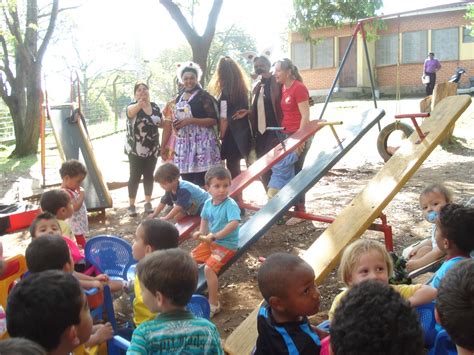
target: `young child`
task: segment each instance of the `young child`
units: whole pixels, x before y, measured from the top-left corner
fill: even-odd
[[[147,255],[157,250],[169,249],[178,247],[179,232],[173,224],[167,221],[159,220],[146,220],[139,225],[136,231],[136,236],[132,248],[133,256],[135,260],[140,261]],[[145,321],[150,320],[155,318],[156,314],[149,310],[146,306],[143,299],[139,281],[138,279],[138,275],[135,275],[134,285],[135,297],[133,302],[134,320],[135,325],[138,326]],[[127,339],[130,335],[124,334]]]
[[[37,237],[29,244],[25,252],[25,256],[28,269],[32,274],[42,273],[51,270],[59,270],[68,273],[73,273],[74,264],[70,255],[70,253],[65,241],[60,236],[46,236]],[[113,330],[110,323],[94,325],[92,334],[87,342],[85,342],[85,347],[89,348],[100,344],[112,338],[113,334]],[[102,289],[102,283],[98,280],[80,280],[80,283],[85,284],[87,288],[97,287]],[[74,273],[74,277],[82,274]],[[88,278],[92,279],[91,277],[84,275]]]
[[[295,175],[295,164],[298,160],[300,156],[295,152],[290,153],[283,159],[272,167],[272,173],[269,181],[268,186],[267,194],[268,198],[272,198],[287,184],[288,184]]]
[[[419,355],[424,354],[423,349],[424,345],[423,334],[416,311],[402,298],[400,294],[387,284],[382,283],[375,280],[366,280],[352,287],[342,299],[335,313],[331,323],[330,344],[332,353],[336,355],[341,354],[361,355],[372,354],[410,354]]]
[[[197,286],[198,274],[198,267],[188,253],[179,249],[174,249],[157,251],[150,254],[140,261],[137,267],[138,276],[145,305],[153,312],[160,312],[156,318],[142,323],[134,332],[127,354],[149,354],[153,353],[170,354],[223,354],[220,342],[220,337],[215,325],[206,319],[196,317],[190,312],[186,310],[186,306]]]
[[[48,212],[56,216],[59,225],[61,230],[61,234],[65,236],[74,241],[75,241],[75,237],[72,231],[70,226],[66,220],[70,218],[74,212],[73,204],[71,198],[67,192],[60,189],[50,190],[43,193],[40,199],[40,206],[43,212]]]
[[[46,351],[38,344],[30,340],[23,338],[9,338],[11,339],[0,340],[0,354],[5,355],[47,355]]]
[[[85,248],[86,241],[85,236],[88,232],[88,219],[86,206],[84,200],[85,199],[84,190],[80,187],[87,174],[87,171],[84,165],[80,162],[76,160],[70,160],[63,163],[59,171],[62,181],[61,188],[68,193],[72,201],[74,211],[68,222],[70,225],[76,241],[82,248]]]
[[[221,268],[234,256],[238,246],[240,215],[240,209],[236,202],[228,196],[231,182],[231,173],[225,168],[221,166],[209,169],[205,176],[205,181],[211,198],[205,202],[201,215],[201,222],[199,231],[194,233],[193,237],[202,241],[191,253],[192,257],[199,263],[205,263],[205,274],[207,283],[209,300],[212,317],[220,311],[220,304],[218,301],[218,279],[217,275]]]
[[[149,218],[154,218],[168,205],[173,205],[173,207],[166,216],[160,218],[164,220],[173,220],[178,221],[187,215],[199,215],[205,202],[210,196],[205,190],[194,184],[184,180],[179,179],[180,175],[178,167],[171,163],[165,163],[158,168],[154,176],[154,180],[159,183],[161,187],[165,190],[165,194],[161,199],[159,204],[153,213],[149,215]]]
[[[474,208],[455,204],[448,204],[442,208],[436,221],[437,228],[436,235],[436,241],[438,246],[446,255],[445,261],[435,274],[430,284],[432,287],[439,288],[440,282],[448,270],[457,263],[465,259],[470,258],[470,253],[474,248]]]
[[[393,269],[392,259],[386,250],[384,245],[377,241],[368,239],[361,239],[352,243],[344,250],[339,268],[340,278],[349,289],[363,281],[371,279],[379,281],[384,284],[388,284],[389,278],[392,275]],[[405,299],[409,302],[412,307],[428,303],[435,299],[436,295],[436,290],[432,287],[425,285],[418,284],[414,285],[392,285],[393,288]],[[331,321],[338,306],[342,297],[349,291],[347,289],[335,297],[329,312],[329,318]]]
[[[89,339],[92,329],[92,321],[86,298],[77,280],[71,274],[56,270],[51,270],[32,274],[19,282],[12,290],[9,296],[6,312],[8,330],[11,337],[23,337],[39,344],[51,354],[64,355],[70,354],[73,349],[84,343]]]
[[[443,184],[432,184],[423,189],[420,195],[419,201],[423,216],[428,222],[432,223],[432,227],[431,238],[422,241],[409,250],[403,252],[408,260],[406,264],[406,268],[408,272],[418,269],[431,263],[439,259],[445,254],[437,247],[435,239],[436,227],[435,221],[441,208],[445,205],[452,202],[452,194]]]
[[[473,303],[474,297],[474,259],[459,262],[449,270],[441,282],[436,301],[435,315],[438,322],[444,327],[455,344],[459,355],[472,355],[474,352],[474,307]]]
[[[260,291],[266,301],[260,308],[257,321],[258,333],[255,354],[319,354],[321,346],[320,339],[316,332],[316,328],[311,326],[307,317],[318,312],[320,303],[320,294],[315,282],[314,270],[302,259],[294,255],[283,253],[275,253],[268,257],[259,269],[257,278]]]

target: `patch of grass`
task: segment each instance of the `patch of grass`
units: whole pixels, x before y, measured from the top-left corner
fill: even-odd
[[[2,146],[2,149],[0,149],[0,171],[7,173],[27,173],[32,166],[38,161],[38,156],[34,154],[30,155],[26,157],[18,158],[9,158],[15,147],[14,144],[10,146]]]

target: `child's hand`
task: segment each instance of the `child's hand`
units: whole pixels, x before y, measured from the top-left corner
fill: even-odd
[[[200,239],[200,236],[203,234],[199,231],[197,231],[193,233],[192,236],[193,239]]]
[[[155,217],[154,213],[152,213],[146,216],[146,218],[147,220],[152,219],[154,219],[156,216]]]
[[[214,237],[213,233],[209,233],[208,235],[204,236],[202,235],[199,239],[204,242],[209,243],[213,243],[211,242],[215,241],[215,237]]]
[[[409,273],[410,272],[417,269],[421,267],[421,265],[419,265],[418,260],[408,260],[406,264],[406,269]]]
[[[107,282],[109,281],[109,277],[105,274],[100,274],[95,277],[95,280],[106,283]]]
[[[91,282],[91,288],[96,288],[100,291],[104,290],[103,289],[103,283],[97,280],[95,280]]]
[[[94,334],[97,338],[98,344],[104,343],[105,342],[113,337],[114,333],[114,331],[110,322],[106,322],[108,323],[98,325]]]

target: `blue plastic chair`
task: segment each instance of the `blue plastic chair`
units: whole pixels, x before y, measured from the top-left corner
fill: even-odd
[[[452,341],[447,332],[443,329],[437,334],[435,342],[433,348],[430,350],[429,355],[458,355],[457,350],[455,345]]]
[[[435,326],[436,322],[434,312],[434,303],[428,303],[428,304],[417,306],[416,308],[421,326],[423,330],[424,340],[425,345],[427,348],[431,348],[435,341],[437,333]]]
[[[118,237],[109,235],[101,235],[92,238],[87,241],[85,249],[85,259],[99,271],[107,275],[112,279],[128,280],[128,276],[127,273],[132,265],[136,264],[136,260],[133,259],[132,252],[132,248],[130,244],[124,240]]]

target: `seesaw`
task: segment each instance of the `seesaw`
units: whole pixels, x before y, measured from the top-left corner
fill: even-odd
[[[471,98],[466,95],[446,97],[439,103],[428,119],[422,124],[421,129],[425,136],[421,142],[417,133],[412,134],[402,145],[369,183],[337,217],[334,221],[310,247],[305,253],[303,257],[314,269],[316,282],[320,284],[337,264],[344,249],[349,243],[360,237],[417,170],[423,162],[443,139],[455,122],[470,104]],[[255,346],[258,333],[256,323],[259,306],[232,332],[225,342],[224,347],[225,351],[231,354],[249,354]],[[267,206],[257,213],[265,212]]]

